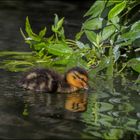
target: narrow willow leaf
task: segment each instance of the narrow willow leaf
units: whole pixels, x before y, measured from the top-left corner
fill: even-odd
[[[47,47],[49,53],[57,56],[61,56],[73,54],[71,53],[74,51],[65,44],[53,44],[48,46]]]
[[[68,67],[78,66],[83,67],[86,69],[87,68],[87,64],[82,58],[81,54],[78,52],[74,53],[73,53],[70,55],[68,63],[67,62]]]
[[[18,56],[24,55],[28,55],[28,56],[32,55],[32,52],[22,52],[8,51],[0,51],[0,57],[10,55],[20,55]]]
[[[120,46],[116,45],[113,49],[114,58],[114,62],[115,62],[119,59],[120,55],[120,51],[119,50]]]
[[[61,28],[64,21],[64,18],[63,18],[59,20],[56,25],[56,30],[59,30]]]
[[[24,71],[28,68],[34,65],[32,62],[17,60],[6,60],[1,63],[3,64],[0,64],[0,68],[7,69],[7,70],[15,72]]]
[[[34,33],[33,33],[29,20],[27,16],[26,18],[25,29],[28,35],[32,40],[36,41],[40,41],[40,37]]]
[[[38,51],[39,51],[43,48],[47,48],[45,47],[48,45],[43,42],[35,44],[34,45],[34,49]]]
[[[111,21],[118,29],[120,27],[119,23],[120,19],[118,16],[116,16],[112,18]]]
[[[53,61],[53,65],[57,64],[58,65],[66,65],[68,63],[70,56],[65,56],[67,57],[61,56],[63,57],[60,57],[56,59]]]
[[[133,58],[128,61],[128,66],[130,67],[137,72],[140,73],[140,57],[138,58]]]
[[[42,48],[39,52],[38,54],[40,58],[44,56],[45,54],[46,56],[45,52],[45,48]]]
[[[86,30],[85,31],[86,36],[90,42],[96,42],[96,33],[94,31],[90,31]]]
[[[101,61],[97,67],[90,71],[93,75],[106,68],[107,67],[108,67],[110,59],[109,61],[109,58],[105,57],[104,56],[101,60]]]
[[[110,11],[108,15],[108,18],[109,20],[116,16],[122,12],[126,6],[126,1],[124,1],[120,3],[116,5],[115,4],[115,8],[114,6]]]
[[[54,14],[55,16],[54,22],[54,26],[56,26],[59,20],[59,19],[57,14]]]
[[[101,38],[102,36],[102,41],[107,40],[105,39],[109,39],[110,36],[114,33],[116,29],[114,25],[109,25],[111,26],[107,26],[103,29],[102,34]]]
[[[104,1],[96,1],[86,13],[84,16],[85,17],[86,16],[90,16],[91,14],[92,17],[96,17],[101,14],[104,9],[105,5],[106,2]]]
[[[139,31],[140,33],[140,20],[136,22],[131,26],[131,30],[134,32],[135,31]]]
[[[84,29],[87,30],[97,30],[101,28],[102,28],[102,23],[103,19],[101,18],[96,18],[89,20],[85,21],[85,23],[83,25]]]
[[[39,32],[39,35],[41,38],[45,36],[47,30],[46,26],[44,29]]]
[[[58,33],[59,37],[61,37],[62,40],[65,40],[64,28],[62,26],[61,29],[60,28]]]
[[[20,28],[21,35],[23,36],[24,40],[26,40],[26,37],[22,30],[22,28]]]
[[[117,2],[115,1],[114,1],[110,0],[112,1],[107,1],[106,7],[109,7],[115,4]],[[118,0],[117,1],[118,3]]]
[[[125,46],[132,45],[133,41],[134,40],[125,40],[125,42],[118,42],[120,43],[116,42],[119,46]],[[122,41],[122,40],[121,39],[121,41]]]
[[[56,27],[55,27],[53,24],[51,28],[54,33],[58,32],[57,31]]]
[[[81,41],[76,41],[76,45],[81,49],[85,48],[85,47],[84,43],[80,42]]]
[[[120,39],[124,41],[131,40],[132,42],[137,39],[140,38],[140,31],[132,31],[130,30],[129,32],[125,33],[120,36]]]
[[[84,32],[82,29],[81,31],[76,34],[75,39],[78,40],[80,39]]]

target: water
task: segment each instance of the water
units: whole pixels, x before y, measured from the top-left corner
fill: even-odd
[[[140,119],[139,98],[140,94],[139,92],[140,86],[135,84],[127,79],[127,82],[124,82],[119,76],[117,79],[108,81],[103,78],[99,77],[95,77],[93,81],[90,81],[90,86],[94,87],[88,93],[84,93],[82,90],[80,93],[64,94],[58,94],[42,93],[38,94],[33,92],[27,91],[18,87],[16,82],[20,77],[22,73],[13,73],[2,70],[1,69],[0,94],[0,138],[6,138],[4,139],[12,138],[17,139],[24,138],[22,139],[32,138],[57,138],[74,139],[78,138],[83,139],[94,138],[98,139],[103,138],[110,139],[112,138],[117,139],[121,138],[134,139],[138,139],[140,130]]]
[[[42,93],[38,94],[21,89],[17,85],[17,81],[20,77],[21,73],[15,73],[4,70],[0,70],[0,138],[6,139],[10,138],[17,139],[39,139],[43,138],[78,139],[124,139],[139,139],[140,131],[140,111],[139,107],[140,103],[140,85],[134,83],[133,79],[134,79],[133,75],[117,77],[118,78],[107,80],[104,76],[95,77],[91,76],[90,86],[93,88],[87,93],[82,92],[70,94],[56,94]],[[82,21],[82,16],[89,7],[90,3],[83,2],[79,3],[59,1],[44,1],[36,3],[29,1],[16,1],[12,2],[4,1],[0,1],[0,29],[1,33],[0,40],[0,50],[5,51],[5,50],[16,51],[31,51],[25,43],[19,31],[20,26],[24,29],[25,17],[28,15],[30,19],[33,29],[36,33],[45,26],[49,27],[49,25],[53,23],[53,16],[56,12],[60,17],[65,16],[65,28],[67,37],[71,38],[79,31]],[[49,29],[48,30],[50,35]]]

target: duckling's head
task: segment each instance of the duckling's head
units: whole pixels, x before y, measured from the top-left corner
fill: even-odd
[[[75,67],[67,71],[66,75],[65,76],[67,83],[71,86],[78,89],[86,89],[87,91],[88,87],[88,74],[86,70],[82,68],[78,67]]]

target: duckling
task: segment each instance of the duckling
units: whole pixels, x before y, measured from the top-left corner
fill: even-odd
[[[37,68],[29,71],[25,73],[21,79],[20,78],[19,85],[22,87],[26,89],[33,90],[31,91],[48,92],[56,92],[65,93],[69,93],[82,89],[88,89],[88,74],[86,70],[82,68],[78,67],[74,67],[70,69],[69,69],[63,76],[54,71],[49,69]]]

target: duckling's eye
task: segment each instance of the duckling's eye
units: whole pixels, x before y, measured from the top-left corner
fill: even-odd
[[[73,76],[73,79],[77,79],[77,77],[75,76]]]
[[[83,81],[85,81],[84,78],[79,78]]]

